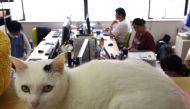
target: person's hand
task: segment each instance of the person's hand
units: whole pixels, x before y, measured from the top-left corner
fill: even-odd
[[[114,20],[111,25],[113,25],[119,22],[116,20]]]
[[[111,31],[113,29],[113,25],[119,22],[116,20],[115,20],[111,23],[110,28]]]
[[[133,52],[137,52],[138,50],[134,48],[128,48],[128,51]]]
[[[106,28],[105,31],[109,32],[110,30],[110,28]]]

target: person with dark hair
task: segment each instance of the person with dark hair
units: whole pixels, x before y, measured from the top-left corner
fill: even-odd
[[[12,22],[8,22],[6,26],[7,26],[8,31],[8,35],[10,39],[11,43],[11,55],[13,56],[24,60],[25,59],[28,57],[32,50],[30,44],[26,35],[22,32],[23,28],[21,24],[19,22],[15,21],[10,21]]]
[[[110,36],[111,38],[115,38],[117,43],[119,47],[122,46],[126,45],[124,43],[124,39],[127,34],[132,31],[131,28],[130,24],[126,19],[126,13],[124,9],[122,8],[117,8],[115,11],[116,13],[115,18],[117,19],[113,21],[110,27]]]
[[[180,57],[174,54],[170,55],[169,55],[165,57],[162,59],[161,59],[160,63],[161,67],[165,72],[168,76],[174,77],[181,76],[179,77],[184,77],[189,76],[190,72],[190,71],[183,63],[182,65],[182,61]]]
[[[157,59],[160,60],[166,56],[174,53],[172,47],[169,43],[171,37],[169,35],[165,34],[163,38],[157,41],[156,45],[156,49],[155,53],[157,54]]]
[[[139,51],[137,50],[144,51],[153,51],[155,52],[156,47],[152,34],[146,30],[146,25],[145,27],[146,22],[145,20],[140,18],[137,18],[133,20],[132,24],[136,33],[133,40],[132,45],[131,49],[130,47],[129,50],[130,51]]]

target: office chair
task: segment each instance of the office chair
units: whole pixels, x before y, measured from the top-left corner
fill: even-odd
[[[51,28],[47,27],[34,27],[32,30],[32,38],[34,45],[35,48],[43,39],[45,37],[49,34],[50,31],[51,33]]]
[[[128,32],[124,39],[125,48],[126,46],[128,49],[130,40],[132,33],[132,32]]]
[[[33,28],[32,29],[32,37],[33,43],[33,47],[36,47],[37,45],[37,34],[36,27],[35,27]]]

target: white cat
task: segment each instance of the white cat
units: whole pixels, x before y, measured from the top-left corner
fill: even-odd
[[[181,97],[175,87],[172,81],[162,74],[157,70],[144,62],[132,60],[121,61],[105,60],[96,60],[85,64],[73,69],[69,69],[64,66],[64,54],[61,54],[53,60],[49,60],[30,62],[26,63],[22,61],[15,58],[12,59],[16,67],[16,76],[15,83],[16,91],[21,100],[23,100],[30,108],[35,109],[185,109],[185,107]]]

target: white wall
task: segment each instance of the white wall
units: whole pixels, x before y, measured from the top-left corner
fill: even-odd
[[[171,37],[171,42],[174,43],[175,41],[176,33],[177,35],[177,30],[178,28],[183,26],[183,20],[172,20],[174,21],[168,20],[163,21],[161,20],[157,21],[153,20],[149,20],[148,22],[147,20],[146,26],[147,24],[147,29],[153,34],[155,41],[156,41],[163,37],[164,34],[169,34],[172,38]],[[32,35],[32,28],[38,26],[45,26],[49,27],[53,29],[57,29],[61,28],[61,27],[63,23],[64,22],[22,22],[22,23],[24,30],[24,31],[28,37],[31,37]],[[111,22],[99,22],[105,27],[109,27],[109,26]],[[132,37],[131,39],[133,39]]]

